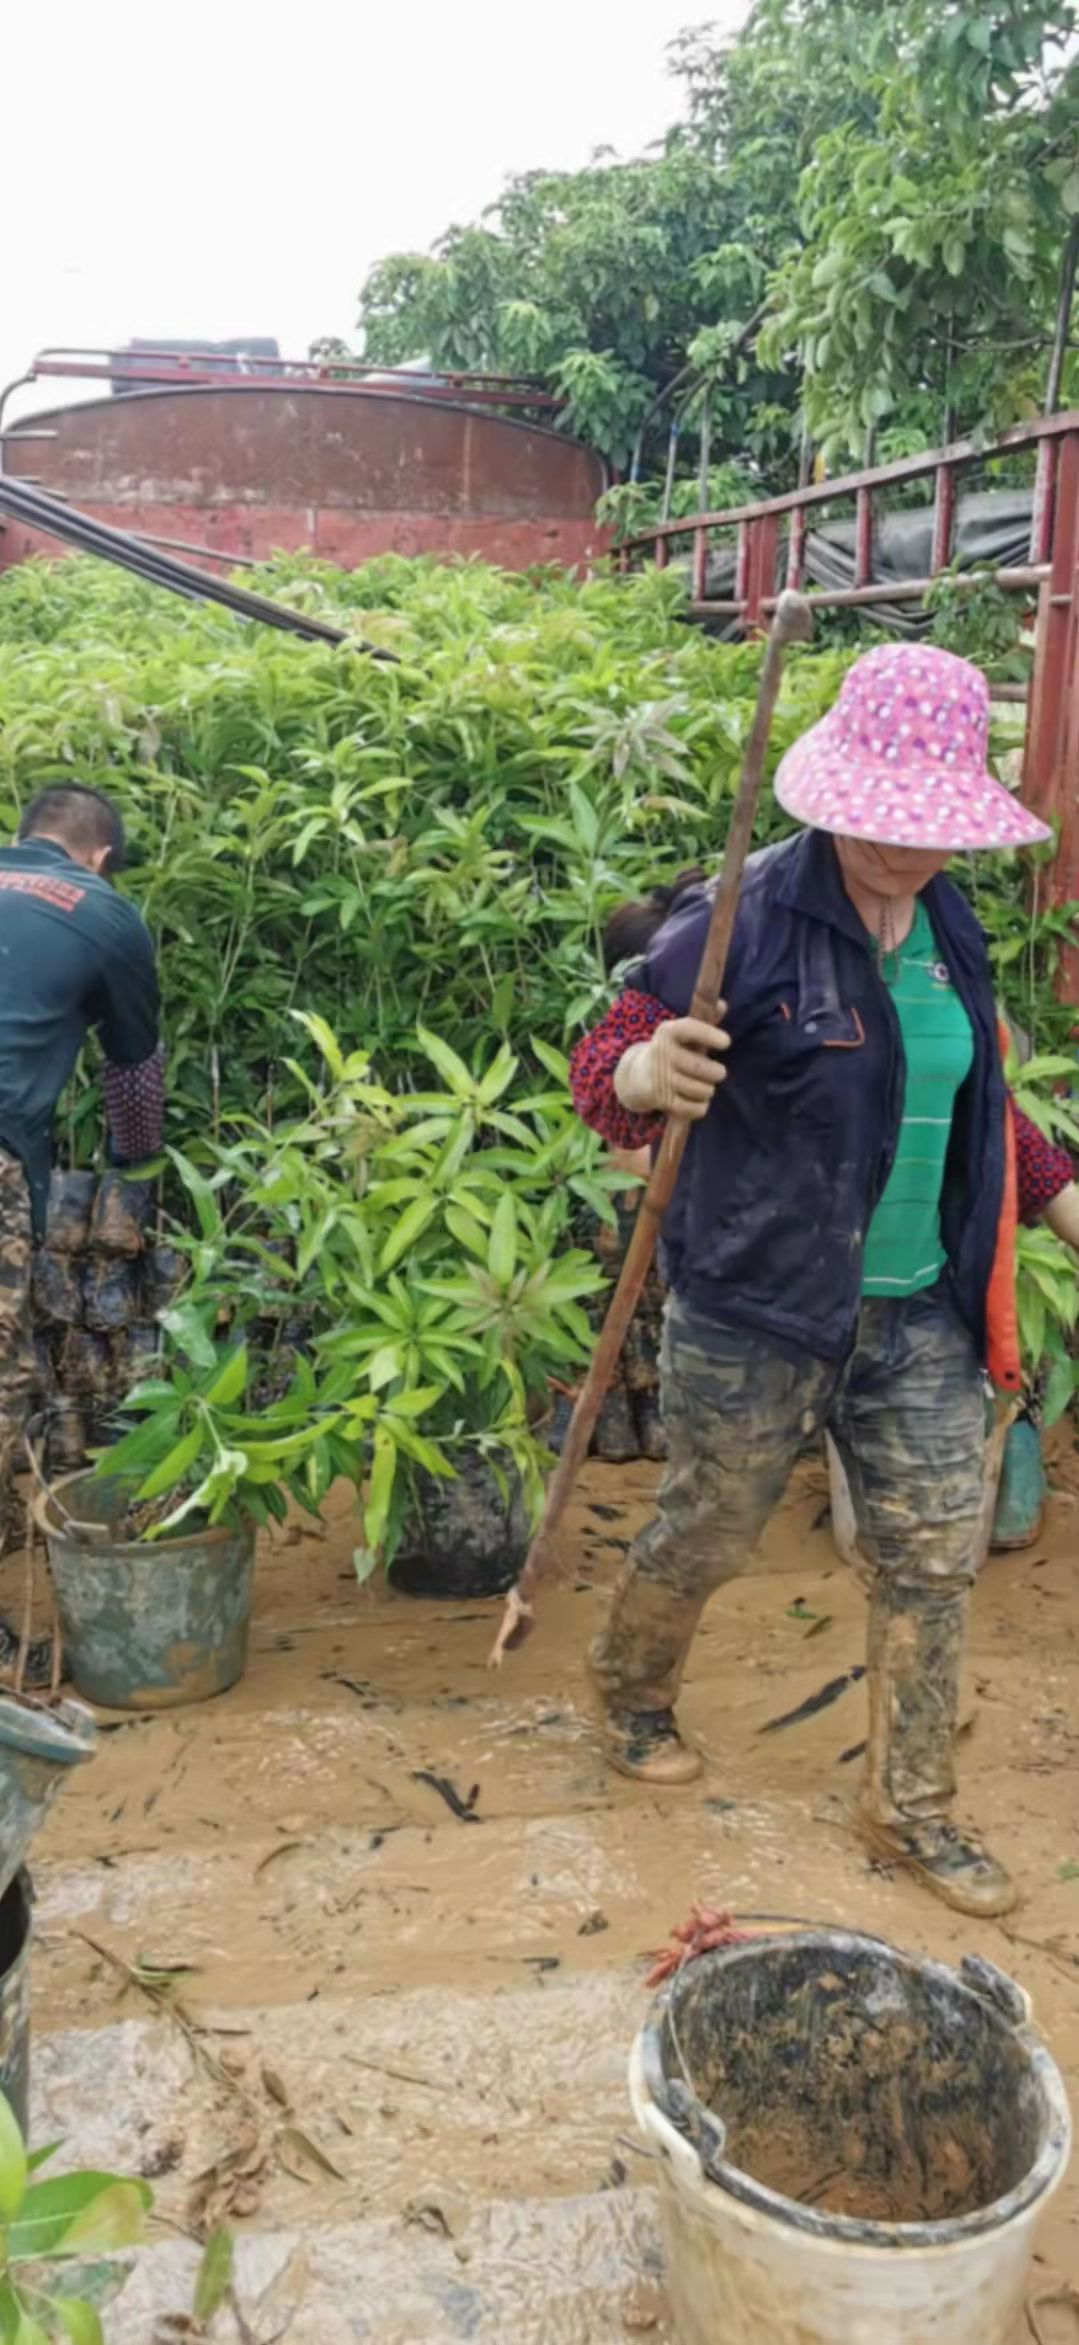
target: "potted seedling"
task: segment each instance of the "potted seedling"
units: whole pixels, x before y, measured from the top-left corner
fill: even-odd
[[[321,1341],[324,1358],[353,1364],[360,1385],[381,1398],[356,1566],[362,1578],[384,1560],[396,1585],[416,1594],[471,1597],[500,1593],[516,1578],[542,1504],[551,1381],[574,1372],[588,1357],[592,1334],[582,1305],[606,1283],[595,1257],[568,1242],[574,1205],[600,1202],[593,1144],[569,1112],[563,1089],[506,1104],[519,1063],[505,1044],[478,1076],[441,1040],[421,1028],[418,1039],[444,1087],[408,1097],[401,1129],[372,1149],[365,1197],[375,1277],[354,1285],[345,1324]],[[551,1052],[550,1072],[561,1079],[565,1065]]]
[[[355,1468],[355,1444],[345,1440],[336,1393],[302,1361],[287,1391],[269,1408],[246,1404],[253,1360],[244,1341],[218,1345],[192,1302],[169,1313],[171,1335],[163,1373],[136,1386],[124,1405],[131,1424],[91,1471],[63,1479],[39,1500],[67,1663],[78,1691],[112,1708],[156,1709],[201,1700],[233,1685],[245,1667],[252,1596],[256,1532],[261,1524],[283,1519],[292,1500],[314,1512],[328,1477]]]
[[[275,1308],[286,1323],[298,1297],[305,1307],[305,1390],[340,1411],[334,1457],[316,1443],[304,1488],[317,1505],[334,1471],[352,1471],[360,1486],[359,1576],[386,1563],[404,1585],[446,1593],[491,1593],[514,1578],[542,1497],[550,1380],[575,1372],[588,1353],[591,1332],[581,1304],[606,1282],[595,1257],[569,1244],[572,1214],[583,1204],[604,1209],[606,1173],[596,1174],[597,1146],[572,1116],[562,1088],[507,1105],[519,1062],[505,1045],[476,1076],[438,1038],[421,1029],[419,1041],[444,1088],[392,1096],[375,1081],[365,1052],[344,1053],[324,1021],[304,1013],[302,1021],[324,1061],[323,1083],[289,1061],[306,1094],[306,1114],[270,1132],[252,1125],[173,1163],[199,1223],[187,1244],[192,1275],[181,1310],[252,1330]],[[550,1071],[560,1085],[565,1066],[553,1053]]]

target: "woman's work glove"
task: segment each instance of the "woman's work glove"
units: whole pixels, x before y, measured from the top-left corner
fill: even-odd
[[[632,1113],[660,1113],[698,1120],[706,1114],[727,1071],[716,1054],[729,1050],[729,1036],[721,1029],[689,1016],[663,1022],[648,1041],[631,1045],[618,1062],[613,1078],[615,1091],[622,1106]]]

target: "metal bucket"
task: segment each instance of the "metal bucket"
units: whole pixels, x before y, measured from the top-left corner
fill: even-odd
[[[671,2304],[683,2345],[1012,2345],[1021,2318],[1037,2221],[1066,2171],[1071,2145],[1070,2117],[1060,2073],[1032,2027],[1026,1995],[987,1963],[968,1958],[958,1973],[864,1937],[825,1929],[757,1940],[693,1960],[660,1993],[634,2047],[629,2084],[638,2125],[657,2153]]]
[[[96,1728],[91,1714],[78,1702],[63,1701],[48,1709],[36,1702],[13,1695],[0,1695],[0,1898],[7,1892],[24,1861],[27,1850],[72,1767],[92,1756],[96,1746]]]
[[[65,1478],[37,1501],[35,1512],[46,1539],[67,1665],[78,1691],[97,1704],[119,1709],[152,1710],[197,1702],[222,1692],[239,1680],[246,1664],[255,1556],[255,1528],[234,1531],[223,1527],[152,1542],[119,1542],[108,1535],[131,1501],[131,1484],[87,1474]]]
[[[23,1869],[11,1883],[0,1900],[0,2087],[10,2102],[25,2137],[28,2124],[30,2045],[30,1961],[32,1926],[32,1888],[29,1874]]]

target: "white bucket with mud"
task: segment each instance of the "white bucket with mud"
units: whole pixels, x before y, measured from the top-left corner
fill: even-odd
[[[1012,2345],[1021,2321],[1036,2225],[1066,2169],[1071,2145],[1070,2112],[1059,2071],[1031,2024],[1027,1996],[993,1967],[973,1957],[957,1973],[868,1938],[823,1929],[756,1940],[687,1963],[659,1995],[632,2051],[629,2087],[638,2124],[658,2160],[669,2295],[680,2345]]]

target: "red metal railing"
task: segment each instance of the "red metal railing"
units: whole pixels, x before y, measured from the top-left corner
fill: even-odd
[[[871,608],[875,603],[921,602],[930,586],[951,564],[958,482],[965,469],[1026,450],[1036,451],[1035,491],[1028,561],[1020,566],[955,574],[959,589],[991,580],[1001,588],[1037,598],[1034,660],[1025,734],[1022,792],[1025,801],[1058,827],[1058,848],[1048,876],[1050,900],[1058,905],[1079,900],[1079,411],[1072,410],[1015,427],[987,446],[964,442],[803,488],[756,504],[663,523],[627,541],[620,553],[623,570],[651,554],[659,568],[668,565],[672,543],[689,539],[692,547],[692,607],[696,615],[740,618],[749,633],[762,629],[774,607],[781,530],[786,527],[786,585],[802,587],[809,520],[815,508],[853,499],[855,518],[855,586],[811,592],[820,608]],[[872,583],[876,494],[922,478],[934,483],[934,518],[930,573],[924,577]],[[710,540],[720,529],[737,531],[735,593],[729,601],[706,597]],[[1079,941],[1066,947],[1062,960],[1063,998],[1079,1003]]]
[[[140,387],[179,387],[188,386],[290,389],[306,386],[372,392],[389,389],[433,399],[545,411],[559,410],[564,402],[524,378],[465,371],[393,369],[344,358],[294,361],[246,354],[67,347],[46,349],[36,356],[21,383],[47,378],[105,380]]]

